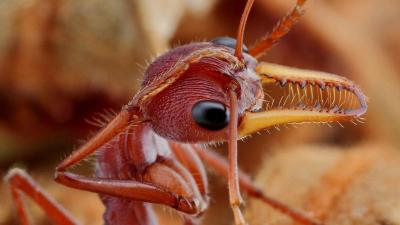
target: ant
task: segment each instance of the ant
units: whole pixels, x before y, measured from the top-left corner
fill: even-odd
[[[346,78],[331,74],[288,67],[257,61],[270,47],[288,32],[302,14],[302,8],[306,0],[297,0],[295,8],[275,26],[271,33],[249,49],[243,44],[245,25],[254,0],[248,0],[241,18],[236,39],[221,37],[208,42],[191,43],[175,48],[158,57],[146,70],[141,88],[131,101],[92,138],[58,165],[55,172],[55,180],[65,186],[98,193],[105,207],[104,220],[107,225],[153,225],[158,224],[150,203],[156,203],[171,207],[182,213],[185,224],[200,224],[199,218],[209,206],[208,185],[204,164],[228,179],[229,198],[236,225],[246,224],[240,208],[243,201],[239,191],[239,186],[250,196],[261,200],[300,223],[308,225],[316,225],[321,223],[269,197],[253,184],[249,177],[237,169],[237,140],[261,130],[275,125],[309,122],[327,123],[345,121],[360,121],[367,108],[366,98],[358,86]],[[32,198],[47,214],[54,223],[60,225],[80,224],[49,196],[21,169],[11,169],[6,177],[22,224],[30,224],[22,199],[22,193]],[[94,177],[81,176],[67,170],[94,152],[97,154]],[[227,141],[229,153],[227,160],[200,144]],[[279,94],[269,95],[264,89],[273,90]]]

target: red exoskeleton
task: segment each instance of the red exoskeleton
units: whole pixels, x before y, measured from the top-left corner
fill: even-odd
[[[230,203],[236,224],[246,224],[240,209],[242,199],[239,190],[239,186],[250,196],[261,200],[297,221],[307,225],[320,223],[270,198],[257,188],[245,174],[238,171],[237,160],[237,140],[243,137],[272,126],[290,123],[356,121],[367,109],[366,98],[360,89],[351,81],[345,78],[327,73],[297,69],[258,61],[256,60],[279,39],[287,33],[300,16],[305,0],[298,0],[294,9],[280,21],[270,34],[250,48],[244,47],[243,40],[245,24],[254,0],[248,0],[241,19],[236,40],[231,38],[223,37],[207,42],[191,43],[171,50],[156,59],[146,70],[141,88],[128,104],[107,125],[85,144],[59,164],[55,173],[55,181],[70,187],[98,193],[106,208],[104,215],[105,223],[111,225],[149,225],[158,224],[150,203],[156,203],[171,207],[181,212],[187,225],[199,223],[197,219],[209,206],[207,179],[204,163],[210,168],[228,179]],[[22,170],[14,169],[9,172],[7,178],[22,224],[30,224],[21,196],[25,193],[41,206],[55,224],[62,225],[79,224],[57,204]],[[73,166],[96,151],[96,169],[93,177],[86,177],[67,171]],[[227,141],[229,152],[228,161],[200,144]]]

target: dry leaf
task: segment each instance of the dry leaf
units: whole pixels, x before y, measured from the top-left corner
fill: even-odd
[[[295,208],[308,213],[327,225],[359,225],[400,224],[400,152],[390,148],[366,144],[349,149],[340,149],[332,147],[312,147],[308,146],[293,148],[289,150],[277,151],[265,161],[256,176],[256,183],[269,195]],[[270,224],[282,225],[297,224],[285,216],[256,200],[251,200],[247,208],[247,217],[252,225]]]

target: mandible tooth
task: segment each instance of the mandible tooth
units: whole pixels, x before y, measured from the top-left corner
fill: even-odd
[[[325,82],[322,81],[318,83],[318,86],[321,88],[319,89],[325,90],[326,86]]]
[[[337,113],[337,112],[341,110],[340,109],[337,105],[331,109],[330,112]]]
[[[318,110],[316,111],[321,111],[321,107],[322,108],[320,103],[318,102],[316,102],[314,106],[314,109]]]
[[[304,89],[307,84],[307,82],[303,80],[304,81],[300,81],[299,83],[301,88]]]
[[[279,82],[282,88],[283,87],[287,84],[287,79],[283,79],[279,81]]]
[[[339,92],[343,90],[344,89],[342,85],[337,85],[336,88]]]

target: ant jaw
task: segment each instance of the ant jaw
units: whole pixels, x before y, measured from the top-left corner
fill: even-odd
[[[359,118],[366,112],[367,108],[366,98],[358,86],[351,81],[343,77],[327,73],[308,70],[305,70],[267,63],[259,63],[256,69],[256,74],[259,76],[264,88],[264,93],[266,97],[261,112],[248,112],[243,115],[238,131],[240,137],[244,137],[253,133],[272,126],[291,123],[324,123],[346,121],[352,121]]]

